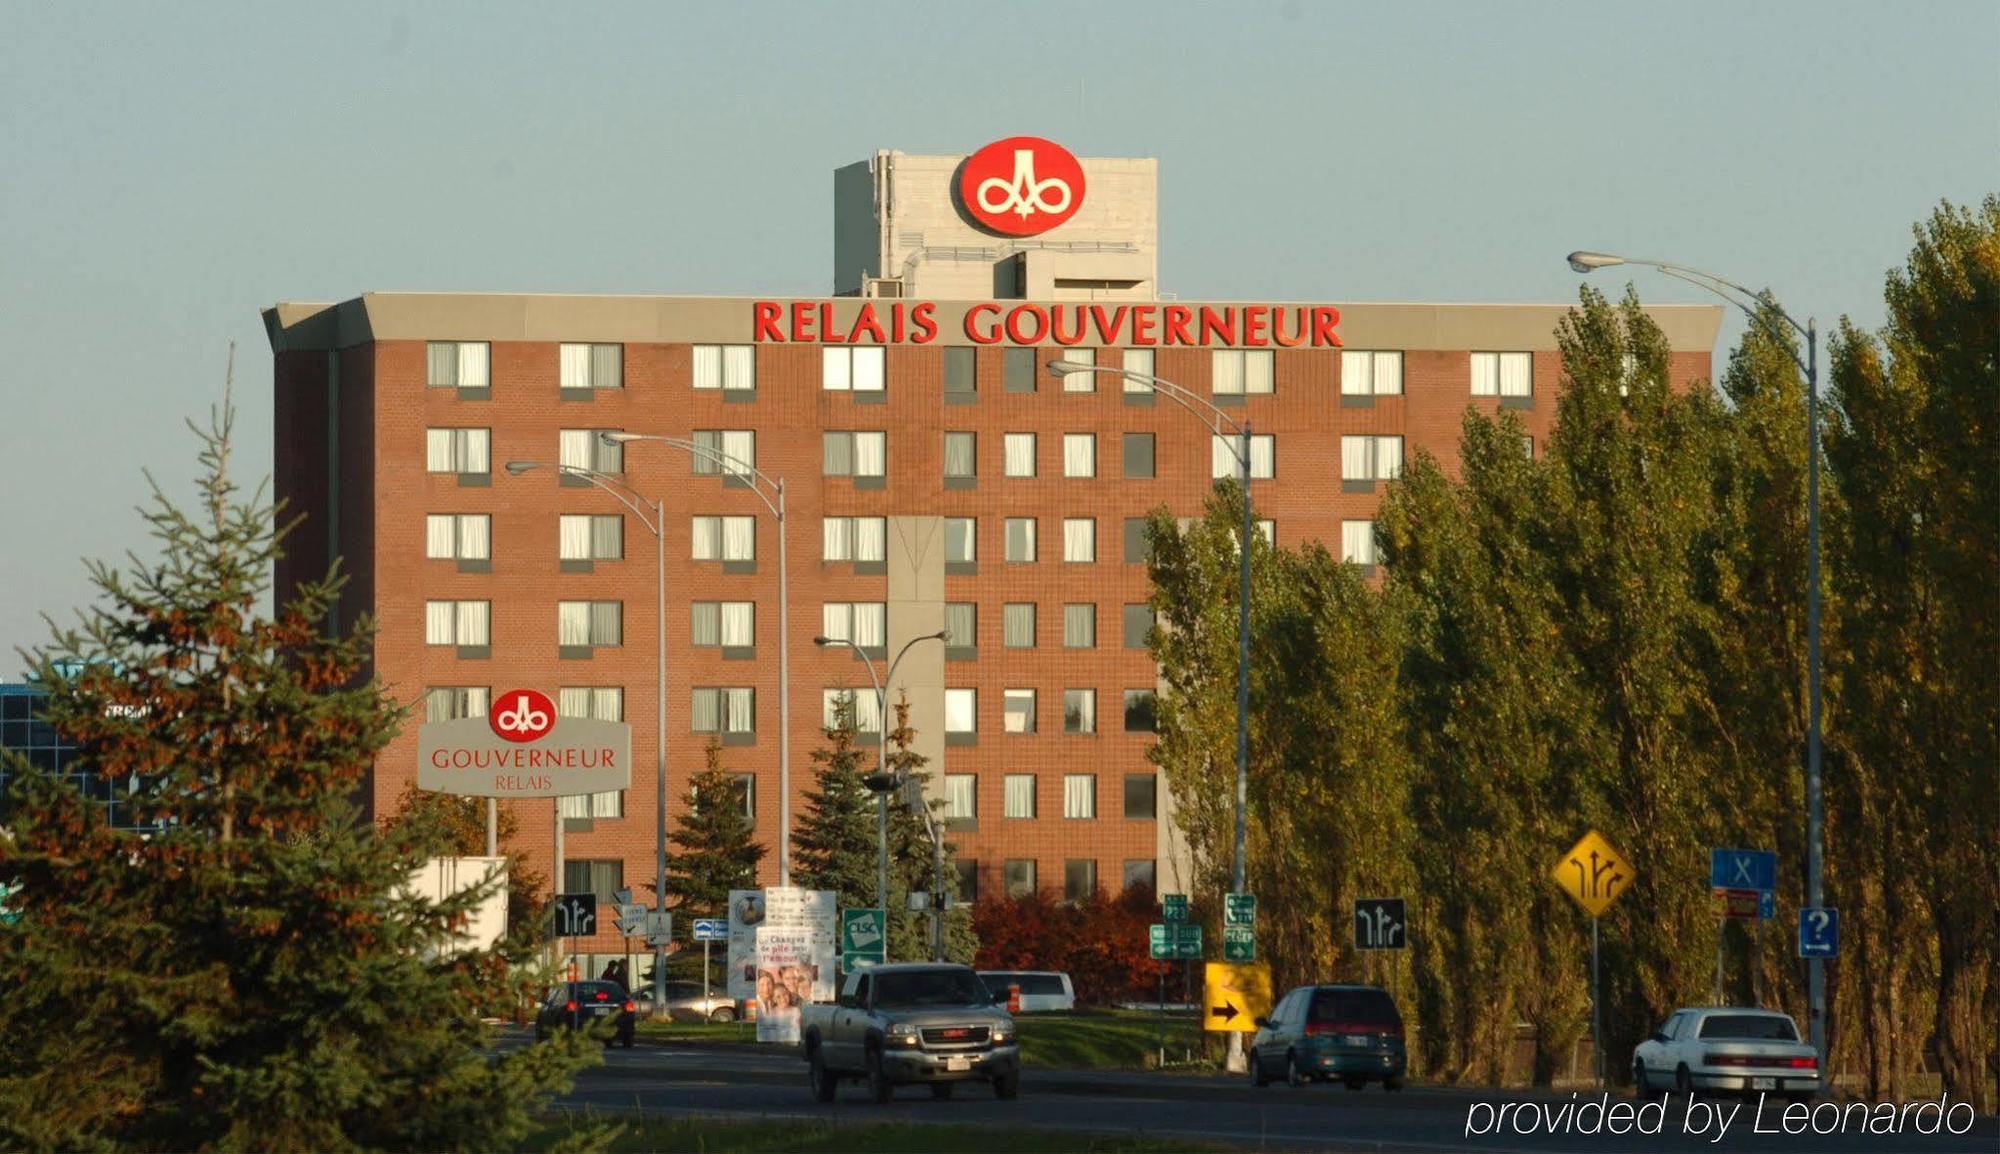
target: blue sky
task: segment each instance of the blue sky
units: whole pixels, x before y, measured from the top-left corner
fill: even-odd
[[[0,509],[0,675],[18,670],[11,649],[46,637],[38,617],[88,600],[81,561],[143,546],[143,468],[184,494],[195,445],[178,424],[219,398],[227,344],[236,341],[242,468],[256,478],[270,469],[269,355],[257,311],[277,299],[340,299],[373,289],[815,293],[830,286],[831,170],[882,148],[956,153],[1017,132],[1049,135],[1081,154],[1161,158],[1164,288],[1186,297],[1436,301],[1573,300],[1577,282],[1560,257],[1582,246],[1677,260],[1775,290],[1793,313],[1880,324],[1882,276],[1908,254],[1911,225],[1943,198],[1969,203],[2000,186],[2000,4],[987,4],[52,4],[5,0],[0,65],[0,433],[9,482]],[[1638,273],[1647,300],[1695,301],[1692,287]]]

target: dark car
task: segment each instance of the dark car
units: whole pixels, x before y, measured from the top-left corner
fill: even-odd
[[[594,980],[563,983],[553,988],[542,1003],[536,1019],[536,1040],[544,1040],[555,1031],[587,1028],[601,1021],[613,1021],[613,1036],[607,1040],[628,1048],[634,1044],[635,1008],[624,987],[616,982]]]
[[[1350,1089],[1360,1089],[1369,1080],[1381,1081],[1388,1090],[1401,1090],[1406,1064],[1403,1023],[1392,996],[1382,988],[1356,985],[1315,985],[1296,988],[1285,995],[1266,1018],[1260,1018],[1249,1049],[1248,1066],[1253,1083],[1260,1087],[1281,1076],[1296,1087],[1310,1080],[1342,1079]]]

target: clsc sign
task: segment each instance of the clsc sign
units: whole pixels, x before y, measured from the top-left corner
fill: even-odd
[[[419,727],[418,788],[474,797],[554,797],[625,789],[630,787],[630,726],[624,723],[558,716],[554,702],[545,694],[526,688],[499,693],[488,716],[426,723]]]

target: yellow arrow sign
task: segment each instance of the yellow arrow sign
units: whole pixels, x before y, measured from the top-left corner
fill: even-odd
[[[1591,830],[1557,862],[1550,875],[1593,918],[1601,916],[1630,886],[1637,870],[1596,831]]]
[[[1206,1030],[1225,1032],[1256,1032],[1256,1018],[1269,1016],[1273,1002],[1270,968],[1266,963],[1229,964],[1223,963],[1206,963],[1204,971],[1204,995],[1201,1021]]]

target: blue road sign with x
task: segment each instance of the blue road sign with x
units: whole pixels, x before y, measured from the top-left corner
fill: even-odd
[[[1770,891],[1776,888],[1776,854],[1772,851],[1716,848],[1711,850],[1711,888]]]

